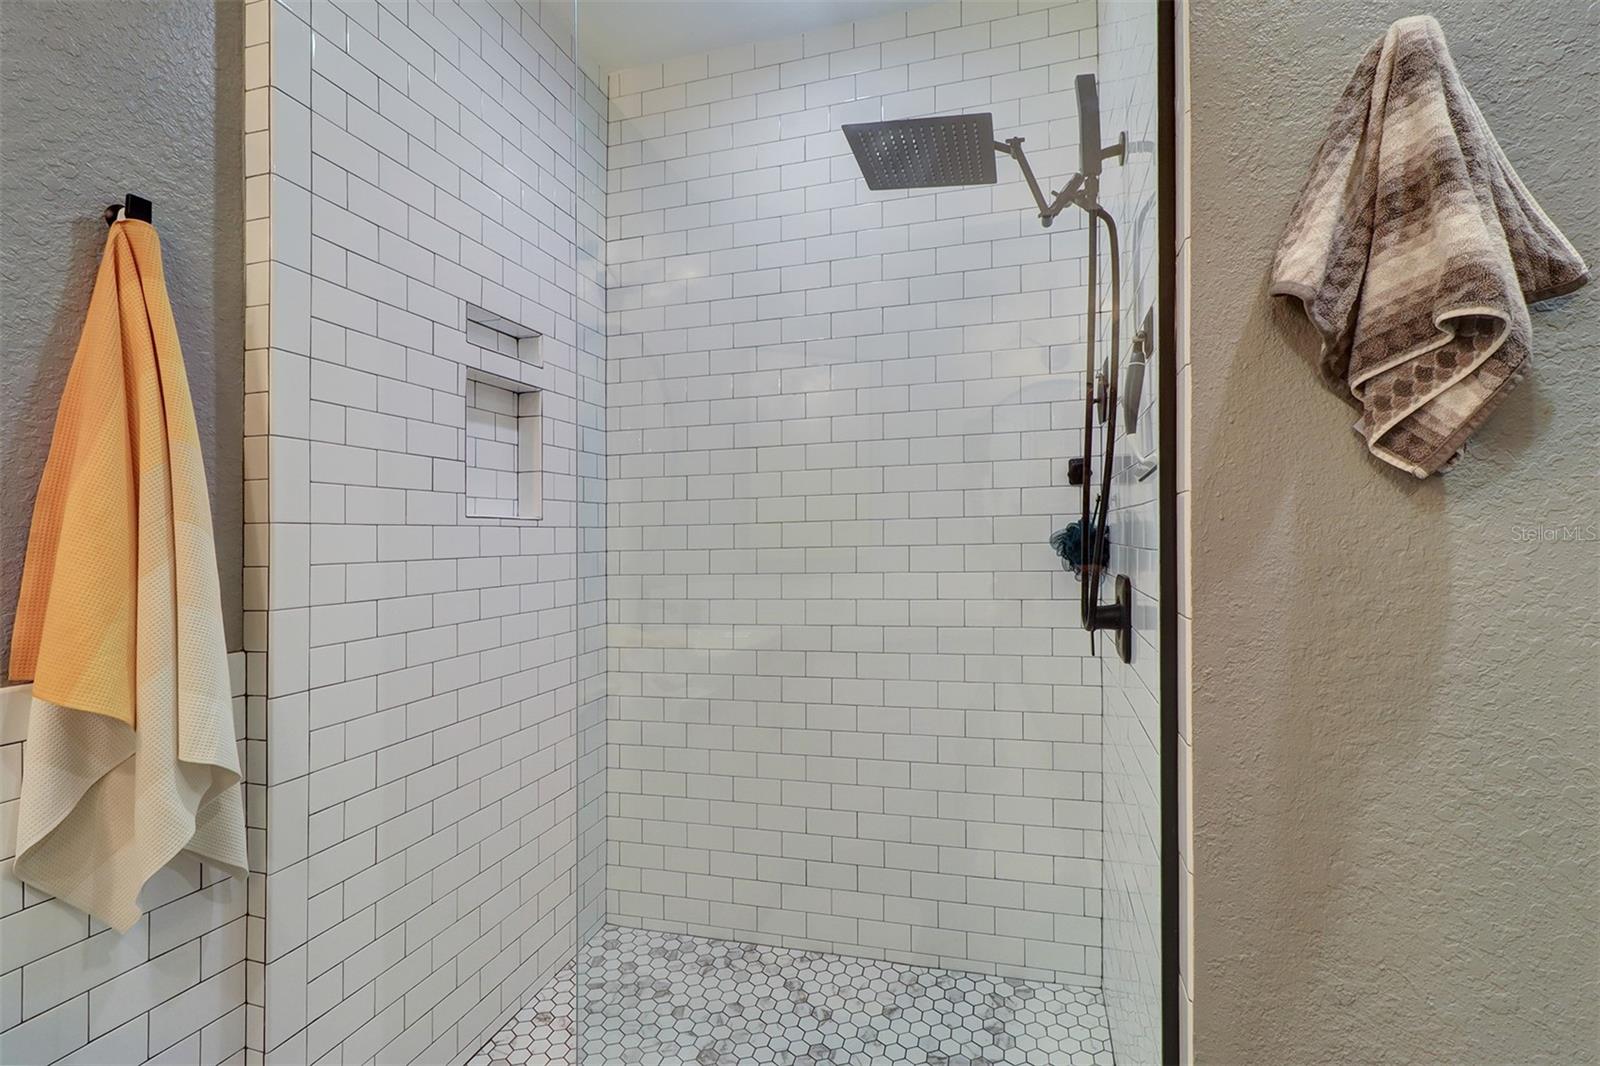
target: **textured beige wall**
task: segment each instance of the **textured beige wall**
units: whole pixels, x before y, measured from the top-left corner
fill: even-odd
[[[0,685],[5,683],[11,631],[36,491],[106,237],[103,209],[131,191],[153,199],[166,275],[203,447],[212,506],[228,648],[240,648],[243,535],[243,75],[243,8],[236,0],[0,0]]]
[[[1348,0],[1294,6],[1272,0],[1201,0],[1192,4],[1194,823],[1197,876],[1195,1049],[1200,1063],[1600,1062],[1600,793],[1595,776],[1600,737],[1600,490],[1600,291],[1592,288],[1534,316],[1536,366],[1449,476],[1421,483],[1370,461],[1349,428],[1351,412],[1315,380],[1311,331],[1264,295],[1271,255],[1335,100],[1366,44],[1414,5]],[[1542,0],[1507,5],[1441,0],[1433,4],[1471,89],[1527,185],[1594,266],[1600,256],[1600,5]],[[1577,540],[1528,540],[1524,527],[1567,530]]]

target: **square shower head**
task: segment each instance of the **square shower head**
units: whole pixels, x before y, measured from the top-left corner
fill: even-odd
[[[842,127],[870,190],[883,190],[990,184],[996,183],[995,146],[991,113],[979,113],[849,124]]]

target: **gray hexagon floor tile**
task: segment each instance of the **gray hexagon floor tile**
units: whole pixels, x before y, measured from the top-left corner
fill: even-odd
[[[621,927],[605,927],[585,947],[577,970],[570,963],[468,1062],[468,1066],[712,1066],[906,1063],[940,1066],[1111,1066],[1112,1057],[1108,1024],[1099,989],[1024,981]],[[573,1060],[574,1035],[583,1055]]]

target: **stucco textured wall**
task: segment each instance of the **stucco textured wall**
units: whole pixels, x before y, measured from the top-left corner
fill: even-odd
[[[239,648],[242,526],[242,7],[228,0],[5,0],[0,5],[0,680],[1,684],[36,489],[106,235],[103,207],[131,190],[152,199],[206,459],[230,647]]]
[[[1371,461],[1349,428],[1353,413],[1316,381],[1311,330],[1264,294],[1272,253],[1338,95],[1365,46],[1415,5],[1354,0],[1288,6],[1271,0],[1198,0],[1192,4],[1194,824],[1197,876],[1195,1050],[1201,1063],[1596,1062],[1600,1040],[1600,824],[1595,755],[1600,746],[1600,608],[1597,604],[1600,426],[1600,294],[1592,287],[1534,316],[1535,367],[1475,440],[1459,469],[1423,483]],[[1466,81],[1528,187],[1594,266],[1600,263],[1600,51],[1600,5],[1548,2],[1487,6],[1475,0],[1433,3]],[[1531,540],[1526,527],[1564,530],[1577,540]]]

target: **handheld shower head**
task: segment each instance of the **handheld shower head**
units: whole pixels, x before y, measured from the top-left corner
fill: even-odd
[[[1101,137],[1097,81],[1093,74],[1085,73],[1076,76],[1075,89],[1079,121],[1080,171],[1085,177],[1098,176],[1102,170]]]
[[[1098,88],[1095,74],[1083,73],[1075,77],[1075,89],[1079,119],[1080,173],[1087,179],[1097,179],[1102,172],[1102,162],[1111,157],[1125,163],[1127,136],[1125,131],[1119,135],[1117,142],[1108,147],[1102,147]]]

